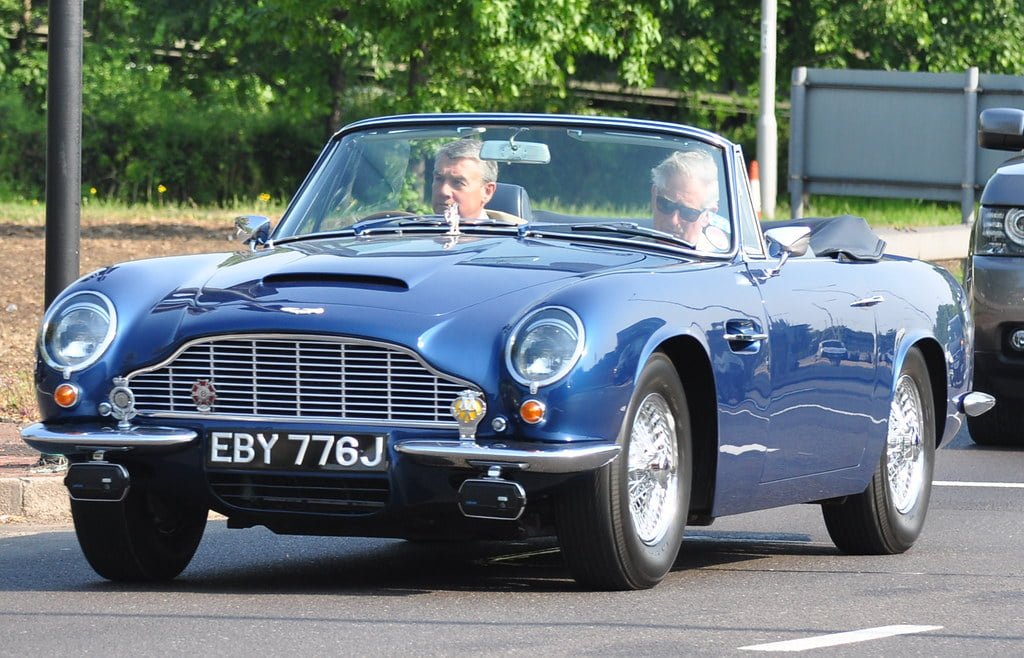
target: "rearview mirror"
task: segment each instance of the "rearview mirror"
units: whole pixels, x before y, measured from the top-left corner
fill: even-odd
[[[480,153],[480,159],[487,161],[496,161],[510,163],[537,164],[548,164],[550,160],[550,153],[547,143],[523,142],[512,140],[490,140],[483,142]]]

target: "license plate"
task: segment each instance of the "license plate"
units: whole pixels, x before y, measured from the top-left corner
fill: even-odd
[[[212,467],[314,471],[385,471],[388,467],[386,434],[346,434],[263,431],[214,431],[209,434],[206,463]]]

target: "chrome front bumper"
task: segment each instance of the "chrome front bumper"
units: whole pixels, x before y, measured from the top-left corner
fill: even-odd
[[[395,444],[395,448],[399,453],[410,456],[416,461],[425,465],[449,466],[468,468],[486,468],[490,465],[542,473],[573,473],[598,469],[611,462],[620,452],[620,446],[607,444],[574,446],[561,444],[541,447],[532,445],[525,447],[491,447],[479,445],[473,441],[429,441],[412,440]]]
[[[434,440],[406,440],[393,445],[396,451],[423,465],[485,469],[491,466],[541,473],[574,473],[598,469],[614,460],[621,450],[617,445],[589,443],[585,445],[552,445],[520,444],[513,446],[492,447],[481,445],[471,440],[438,441]],[[71,427],[56,426],[52,428],[37,422],[21,431],[22,439],[35,449],[47,454],[64,454],[89,451],[134,449],[143,450],[165,450],[187,445],[199,439],[196,431],[181,428],[144,426],[125,430],[99,425],[82,425]]]
[[[36,423],[22,430],[21,437],[28,445],[46,454],[62,454],[109,449],[113,450],[133,448],[172,448],[186,445],[196,440],[199,435],[194,431],[180,428],[162,427],[140,427],[124,430],[116,428],[97,425],[80,425],[73,428],[59,427],[51,428],[42,423]]]

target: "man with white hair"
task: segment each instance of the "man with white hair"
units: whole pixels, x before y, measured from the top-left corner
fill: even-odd
[[[654,228],[677,236],[702,251],[721,252],[729,249],[729,237],[721,225],[728,226],[727,222],[715,214],[718,209],[719,193],[718,168],[712,157],[706,150],[674,151],[652,170],[651,204]]]

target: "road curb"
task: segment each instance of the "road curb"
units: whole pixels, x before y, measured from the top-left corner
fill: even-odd
[[[35,522],[69,522],[71,518],[69,498],[61,476],[30,476],[14,478],[0,478],[0,522],[17,519],[28,520]]]

